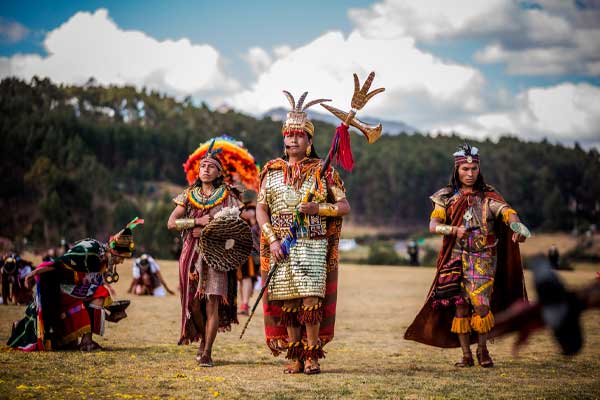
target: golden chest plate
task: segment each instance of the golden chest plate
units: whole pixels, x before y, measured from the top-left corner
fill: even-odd
[[[283,200],[285,204],[289,207],[294,208],[300,203],[302,198],[301,194],[297,192],[294,188],[290,186],[286,186],[286,188],[283,194]]]

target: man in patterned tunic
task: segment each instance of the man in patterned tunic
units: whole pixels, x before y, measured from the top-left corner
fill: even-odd
[[[458,368],[474,366],[470,345],[474,341],[478,342],[477,359],[482,367],[492,367],[493,363],[487,348],[487,336],[494,325],[494,313],[504,310],[516,300],[526,298],[518,243],[524,241],[530,233],[520,221],[517,214],[493,187],[486,185],[480,172],[478,149],[464,144],[454,155],[454,170],[450,184],[431,196],[434,207],[430,222],[430,232],[444,235],[443,244],[437,262],[437,272],[425,305],[405,334],[405,338],[440,347],[462,347],[463,358],[455,364]]]
[[[261,183],[256,214],[262,232],[261,245],[261,269],[264,281],[269,270],[276,265],[277,269],[267,289],[267,295],[263,300],[267,343],[274,355],[287,350],[286,358],[293,361],[283,372],[312,374],[320,372],[318,360],[324,356],[323,345],[333,337],[337,283],[337,243],[341,226],[341,217],[351,210],[345,196],[343,183],[336,171],[329,167],[321,177],[320,171],[323,161],[318,158],[313,146],[314,127],[304,111],[309,107],[325,100],[311,101],[302,108],[306,93],[299,99],[297,106],[291,94],[285,92],[292,107],[283,126],[284,156],[268,162],[261,173]],[[284,256],[281,245],[295,217],[302,221],[296,244],[291,247],[288,258]],[[317,188],[312,201],[307,201],[306,195],[317,182]]]

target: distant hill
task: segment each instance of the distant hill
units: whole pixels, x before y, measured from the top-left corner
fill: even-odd
[[[382,124],[384,134],[394,135],[402,133],[414,133],[420,130],[401,121],[382,120],[372,117],[359,115],[360,120],[365,123],[375,125],[378,123]],[[334,116],[329,113],[322,113],[311,110],[308,110],[308,115],[311,120],[318,120],[335,125],[339,124],[339,120]],[[285,118],[288,110],[282,107],[274,108],[262,114],[262,118],[267,117],[275,121],[283,121]]]

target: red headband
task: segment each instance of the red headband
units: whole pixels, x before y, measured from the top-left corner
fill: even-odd
[[[479,155],[470,155],[466,156],[460,155],[462,156],[455,156],[454,159],[454,165],[457,166],[461,164],[468,163],[475,163],[480,164]]]

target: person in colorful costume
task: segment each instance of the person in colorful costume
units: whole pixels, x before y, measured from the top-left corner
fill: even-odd
[[[134,260],[132,268],[132,280],[127,293],[133,293],[137,295],[150,295],[159,297],[163,297],[167,293],[174,295],[175,293],[169,288],[160,271],[160,266],[153,257],[147,254],[143,254]]]
[[[333,338],[337,292],[338,242],[341,229],[341,217],[350,211],[342,180],[334,169],[329,167],[321,177],[320,171],[323,162],[318,156],[313,146],[314,127],[304,111],[312,105],[322,103],[324,99],[314,100],[303,106],[307,93],[303,94],[297,104],[290,93],[284,91],[292,107],[283,126],[284,155],[265,164],[261,174],[261,183],[256,214],[262,232],[261,243],[261,270],[263,282],[271,268],[278,264],[263,298],[263,307],[267,345],[275,356],[284,351],[291,363],[283,372],[288,373],[304,372],[310,374],[320,372],[319,359],[324,357],[323,346]],[[295,216],[302,220],[296,243],[290,248],[287,258],[282,251],[281,242],[286,237]],[[318,188],[312,201],[307,202],[306,193],[316,184]]]
[[[252,190],[245,190],[242,195],[243,206],[241,210],[241,218],[245,220],[250,227],[254,246],[252,252],[248,258],[237,270],[237,277],[239,284],[241,295],[241,305],[238,314],[243,315],[249,315],[249,303],[259,271],[260,233],[260,228],[256,220],[256,192]]]
[[[178,344],[187,344],[200,340],[197,358],[200,366],[213,367],[212,349],[218,330],[229,331],[232,323],[237,323],[237,282],[236,271],[222,272],[209,267],[204,260],[198,245],[203,230],[220,210],[226,207],[239,207],[240,203],[237,191],[224,182],[225,169],[219,155],[221,148],[213,151],[214,139],[199,161],[199,168],[196,181],[173,200],[176,206],[169,218],[167,225],[169,229],[181,231],[183,244],[179,265],[182,312],[180,338]]]
[[[437,272],[425,304],[405,334],[405,338],[438,347],[461,347],[464,357],[454,365],[458,367],[469,367],[475,365],[469,344],[478,342],[477,359],[481,367],[493,367],[493,361],[487,349],[487,337],[494,325],[494,314],[506,309],[515,301],[527,299],[518,243],[524,241],[530,232],[520,222],[516,212],[493,187],[486,185],[479,169],[480,160],[477,148],[464,144],[454,155],[454,169],[450,184],[431,196],[434,207],[430,222],[430,231],[444,236],[437,262]]]
[[[108,243],[103,243],[95,239],[88,238],[79,241],[63,255],[38,265],[25,279],[26,287],[32,287],[34,280],[37,286],[36,299],[26,308],[26,317],[15,325],[8,346],[26,351],[61,349],[79,349],[83,351],[102,350],[101,346],[92,339],[92,334],[103,335],[105,321],[116,322],[126,316],[125,311],[113,312],[107,315],[105,307],[109,307],[113,301],[105,284],[105,275],[114,273],[116,265],[122,263],[124,259],[131,257],[135,247],[133,240],[132,229],[136,226],[143,223],[142,219],[135,218],[123,230],[111,237]]]

